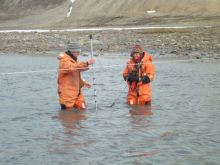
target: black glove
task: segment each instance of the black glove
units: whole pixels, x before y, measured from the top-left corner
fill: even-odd
[[[128,81],[138,81],[139,79],[139,78],[138,74],[134,73],[130,73],[128,76]]]
[[[150,82],[150,78],[146,75],[144,75],[144,76],[139,82],[143,81],[142,82],[142,84],[149,83]]]
[[[128,80],[128,76],[127,74],[124,78],[125,82],[126,81]]]

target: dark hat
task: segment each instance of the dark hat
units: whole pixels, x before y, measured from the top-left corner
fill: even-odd
[[[67,49],[71,52],[81,52],[81,45],[77,42],[73,41],[69,43],[69,49]]]
[[[141,56],[143,53],[143,51],[141,46],[137,45],[135,45],[132,50],[131,55],[132,57],[134,53],[139,53]]]

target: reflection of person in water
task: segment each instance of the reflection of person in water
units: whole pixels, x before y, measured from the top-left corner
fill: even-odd
[[[81,142],[83,141],[81,140],[86,138],[81,137],[85,135],[81,134],[81,130],[87,128],[83,126],[82,127],[82,122],[86,120],[87,119],[86,115],[86,111],[84,110],[73,108],[75,109],[71,109],[65,110],[66,111],[61,110],[58,115],[53,117],[53,119],[59,119],[62,123],[63,128],[64,126],[64,131],[63,131],[58,134],[54,134],[53,139],[58,140],[51,148],[50,146],[50,150],[53,150],[60,151],[72,149],[76,147],[88,147],[86,146],[94,141],[88,140],[90,141]]]
[[[150,104],[146,106],[140,106],[142,105],[136,106],[138,105],[130,106],[133,108],[128,112],[132,115],[139,115],[152,116],[153,114],[151,110],[152,108]]]
[[[152,108],[150,104],[147,105],[130,105],[131,109],[129,111],[130,115],[131,113],[131,117],[133,120],[131,122],[133,126],[133,129],[137,129],[140,130],[141,128],[154,129],[149,127],[149,123],[152,121],[146,117],[148,116],[152,116],[153,115]]]
[[[54,116],[53,119],[58,119],[62,121],[62,125],[65,129],[64,133],[63,131],[62,133],[66,135],[75,136],[80,136],[82,135],[78,134],[77,130],[81,130],[82,128],[86,128],[81,125],[81,121],[82,121],[86,120],[85,111],[83,110],[77,109],[75,108],[74,110],[70,109],[65,111],[59,111],[61,112],[57,115],[59,116]],[[54,137],[54,139],[60,140],[62,141],[69,142],[69,136],[67,137],[62,137],[62,135],[61,135],[57,137]]]
[[[52,118],[60,119],[62,121],[62,125],[67,129],[75,129],[80,130],[85,127],[82,127],[81,125],[81,121],[86,120],[85,111],[78,109],[70,110],[72,109],[65,111],[60,111],[59,115]]]
[[[149,150],[149,144],[150,146],[153,141],[151,136],[147,137],[141,135],[146,135],[147,133],[151,131],[149,130],[156,129],[151,126],[151,119],[153,115],[152,108],[150,104],[146,104],[148,105],[128,105],[129,109],[130,108],[129,112],[131,116],[130,117],[131,129],[130,131],[131,133],[127,138],[128,143],[135,144],[129,148],[129,153],[131,154],[131,159],[134,159],[135,162],[142,162],[146,157],[155,155],[159,153],[158,151],[153,150]],[[130,153],[131,149],[133,152],[134,153]],[[130,135],[130,139],[129,137]]]

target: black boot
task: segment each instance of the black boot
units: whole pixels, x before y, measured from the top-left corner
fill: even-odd
[[[66,106],[63,104],[59,104],[61,105],[61,109],[64,110],[66,109]]]
[[[145,102],[145,105],[151,105],[151,102]]]

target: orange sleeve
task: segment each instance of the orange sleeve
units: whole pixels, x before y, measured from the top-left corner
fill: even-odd
[[[128,70],[132,70],[128,68],[132,66],[128,64],[131,64],[128,62],[126,62],[126,66],[127,65],[124,71],[123,72],[123,78],[127,75],[129,75],[130,71]]]
[[[83,87],[86,83],[86,82],[81,76],[81,87]]]
[[[145,73],[150,79],[150,81],[153,81],[155,73],[155,67],[152,63],[148,63],[146,67],[146,69]]]
[[[60,62],[59,69],[65,69],[60,71],[64,72],[62,73],[64,74],[71,74],[75,72],[84,71],[88,70],[89,69],[87,65],[87,62],[83,62],[75,63],[70,62],[68,59],[61,59]]]

